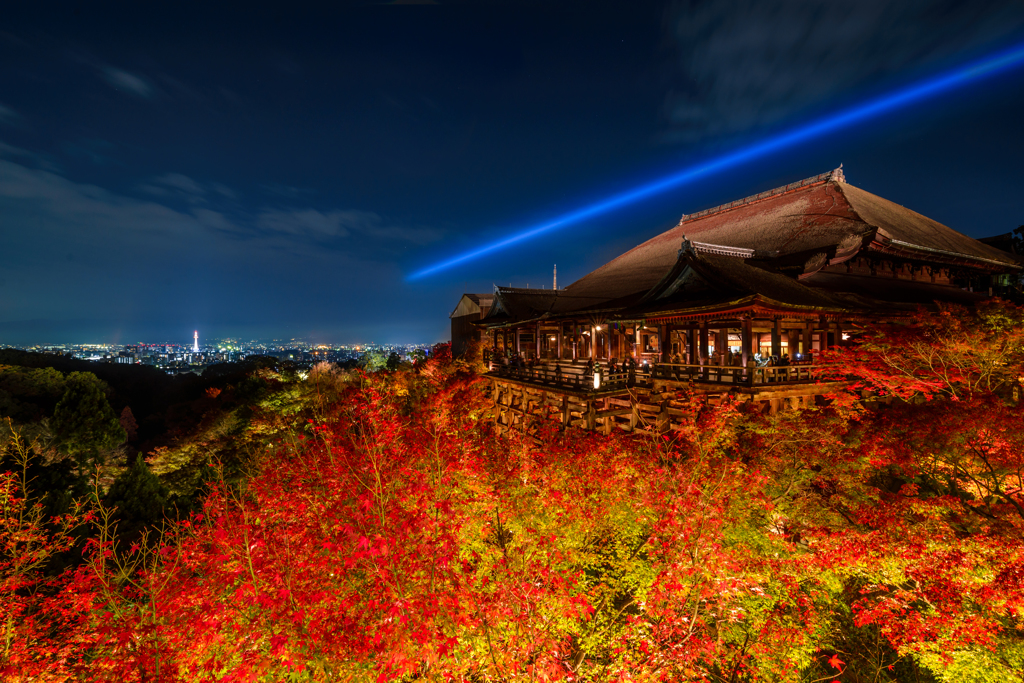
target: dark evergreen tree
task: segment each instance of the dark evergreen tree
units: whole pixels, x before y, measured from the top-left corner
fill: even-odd
[[[132,465],[115,480],[104,499],[104,505],[117,508],[117,517],[120,523],[119,528],[122,536],[133,535],[145,527],[150,527],[159,523],[163,518],[168,499],[168,491],[158,477],[152,473],[140,453]]]
[[[119,420],[120,425],[125,430],[127,441],[133,441],[137,434],[137,428],[138,426],[130,407],[126,405],[122,411]]]
[[[65,380],[65,392],[55,409],[52,425],[60,449],[73,456],[80,468],[88,468],[98,462],[101,453],[125,442],[126,434],[108,401],[105,392],[105,386],[93,373],[73,372]]]

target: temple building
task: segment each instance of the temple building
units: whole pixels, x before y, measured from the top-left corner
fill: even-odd
[[[472,324],[486,316],[493,302],[493,294],[480,294],[466,293],[462,297],[455,309],[450,315],[451,329],[452,353],[457,356],[464,355],[469,349],[470,344],[481,341],[482,336],[480,328]]]
[[[636,391],[665,392],[684,382],[707,390],[739,392],[774,409],[814,398],[815,354],[843,342],[869,325],[897,321],[921,307],[942,303],[971,304],[992,295],[1020,266],[1012,255],[969,237],[909,209],[846,183],[842,168],[683,217],[675,227],[647,241],[560,290],[496,287],[489,307],[473,325],[483,331],[497,399],[509,401],[511,384],[522,397],[539,391],[546,406],[559,396],[581,401],[575,412],[562,400],[562,423],[573,423],[573,413],[588,412],[584,425],[594,429],[598,407],[618,418],[623,410],[615,396],[630,394],[634,411],[626,430],[637,427]],[[623,421],[604,420],[606,430]]]

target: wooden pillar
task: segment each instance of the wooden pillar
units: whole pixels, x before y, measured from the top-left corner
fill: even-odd
[[[744,316],[742,320],[741,338],[742,352],[742,365],[746,369],[752,356],[751,352],[752,340],[752,319],[748,316]]]
[[[605,346],[605,351],[606,361],[610,362],[612,357],[611,352],[611,344],[612,330],[606,323],[603,330],[604,334],[603,338]]]
[[[718,364],[723,366],[727,364],[728,336],[728,328],[719,328],[716,341],[716,355],[719,359]]]
[[[708,329],[707,321],[701,321],[699,332],[698,355],[698,362],[702,365],[707,365],[707,358],[709,342]]]
[[[771,333],[771,355],[779,359],[781,356],[781,317],[775,317],[773,321],[773,325]]]
[[[800,353],[803,354],[808,354],[812,347],[812,332],[810,323],[805,323],[803,327],[802,336],[802,347]]]
[[[556,359],[559,363],[562,359],[562,333],[563,327],[561,322],[560,322],[556,331]]]
[[[691,327],[686,331],[687,339],[687,348],[686,352],[687,356],[687,364],[691,365],[695,365],[699,364],[699,355],[697,351],[698,347],[698,336],[696,328]]]
[[[842,339],[842,327],[840,321],[836,321],[834,324],[834,345],[838,347],[841,345]]]
[[[596,326],[591,325],[590,346],[590,359],[596,362],[597,358],[596,354],[597,344],[597,333]]]
[[[541,334],[542,334],[541,330],[540,323],[537,323],[535,330],[535,358],[540,361],[541,355],[542,343]]]
[[[670,327],[668,324],[660,324],[659,329],[660,363],[668,363],[671,358],[671,350]]]
[[[702,373],[702,379],[707,382],[708,376],[708,372],[707,368],[708,362],[708,345],[709,345],[707,320],[705,320],[700,323],[698,356],[700,365],[704,366]]]
[[[638,361],[642,352],[641,339],[641,325],[637,323],[634,327],[633,355]]]

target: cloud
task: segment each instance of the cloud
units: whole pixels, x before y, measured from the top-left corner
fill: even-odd
[[[387,225],[372,225],[367,227],[362,231],[367,236],[376,240],[406,242],[421,246],[440,240],[444,235],[443,231],[437,229],[424,227],[410,227]]]
[[[677,57],[677,77],[664,105],[669,127],[666,137],[669,141],[687,142],[768,128],[816,107],[826,106],[838,96],[895,80],[904,81],[907,73],[931,72],[975,56],[1024,28],[1024,5],[1004,0],[977,0],[968,4],[951,0],[862,0],[852,3],[793,0],[740,0],[730,3],[686,1],[676,3],[668,13],[668,22]]]
[[[220,232],[224,233],[237,235],[242,233],[241,229],[223,214],[209,209],[197,208],[192,211],[192,213],[203,227]]]
[[[131,324],[148,336],[155,330],[243,324],[275,335],[287,325],[337,329],[344,337],[359,334],[377,312],[364,296],[337,296],[341,292],[371,285],[380,295],[392,298],[407,296],[424,304],[403,321],[437,326],[421,291],[404,286],[399,264],[401,248],[435,234],[427,230],[391,225],[375,212],[355,210],[326,210],[303,206],[245,211],[228,199],[225,207],[216,206],[222,193],[210,190],[211,184],[191,181],[206,191],[209,203],[176,208],[157,200],[128,196],[24,164],[25,150],[0,145],[0,214],[3,218],[3,257],[0,261],[0,275],[5,281],[0,299],[0,342],[14,333],[3,325],[9,321],[54,320],[52,339],[67,340],[72,320],[106,321],[89,334],[108,334]],[[175,197],[194,187],[171,173],[151,184]]]
[[[301,236],[314,239],[349,238],[348,245],[373,244],[376,250],[385,251],[399,243],[423,245],[439,240],[443,235],[443,231],[425,227],[396,225],[387,223],[377,213],[357,210],[336,210],[324,212],[310,208],[284,210],[267,208],[257,216],[256,224],[266,235]]]
[[[141,77],[120,69],[112,67],[103,67],[102,72],[103,76],[107,83],[117,90],[128,92],[137,96],[148,99],[155,95],[155,90],[149,82]]]
[[[309,197],[317,194],[316,190],[308,188],[302,188],[284,185],[277,183],[267,183],[262,185],[263,188],[277,195],[291,199],[298,199],[304,197]]]
[[[16,111],[0,103],[0,124],[14,124],[20,117]]]
[[[237,199],[237,194],[229,187],[221,183],[215,182],[203,183],[181,173],[171,172],[151,179],[150,181],[139,186],[141,190],[152,196],[182,199],[192,204],[204,204],[211,200],[221,199],[233,200]]]
[[[236,193],[228,187],[222,184],[214,182],[210,184],[210,188],[214,191],[225,197],[229,199],[236,199],[237,197]]]
[[[52,162],[49,158],[40,154],[18,147],[0,141],[0,158],[17,159],[21,159],[29,162],[33,165],[37,167],[53,171],[58,169],[57,165]]]
[[[343,211],[339,210],[324,213],[312,208],[289,210],[266,209],[258,215],[256,221],[257,227],[270,234],[280,234],[318,238],[348,236],[353,231],[362,231],[380,223],[380,218],[376,213],[354,210]]]
[[[189,177],[179,173],[168,173],[153,179],[153,182],[188,194],[197,195],[204,195],[207,191],[197,182]]]

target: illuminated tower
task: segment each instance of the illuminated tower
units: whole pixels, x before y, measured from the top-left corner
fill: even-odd
[[[197,329],[194,333],[194,342],[193,347],[192,349],[193,353],[199,353],[198,338],[198,332]]]

